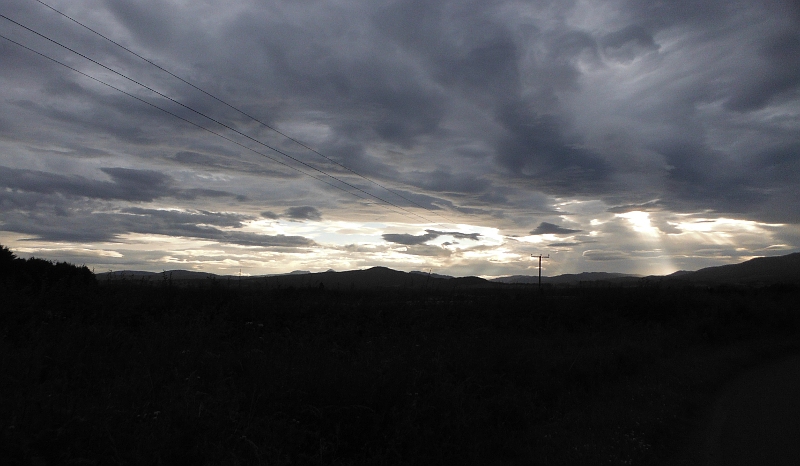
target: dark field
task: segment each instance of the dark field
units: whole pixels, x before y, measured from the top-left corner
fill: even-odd
[[[64,267],[60,275],[52,264],[44,273],[4,275],[0,318],[0,453],[6,464],[658,464],[668,462],[690,440],[694,424],[716,389],[735,371],[796,350],[800,293],[796,287],[740,288],[638,287],[544,289],[513,287],[490,289],[340,291],[292,288],[274,289],[200,280],[188,283],[96,282],[87,269]]]

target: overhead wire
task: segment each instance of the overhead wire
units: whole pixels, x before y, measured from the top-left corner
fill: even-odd
[[[250,140],[311,169],[382,202],[408,214],[430,223],[438,224],[438,223],[384,199],[313,166],[242,132],[226,124],[164,94],[105,65],[47,36],[0,13],[0,17],[69,51],[119,76],[144,88],[213,122]],[[325,184],[333,185],[330,182]],[[182,118],[185,121],[189,121]]]
[[[200,129],[233,143],[245,149],[255,153],[284,166],[329,185],[330,186],[366,201],[370,200],[339,186],[299,169],[269,155],[251,148],[243,144],[185,118],[159,106],[101,80],[60,61],[45,54],[31,48],[1,34],[0,37],[42,57],[65,67],[88,78],[163,112],[181,120]]]
[[[5,39],[10,42],[67,68],[99,83],[168,114],[194,126],[226,140],[255,153],[263,156],[273,161],[338,189],[365,200],[369,200],[343,188],[288,164],[280,160],[246,146],[219,133],[213,131],[154,104],[103,81],[53,58],[0,34],[0,38]]]
[[[263,126],[336,165],[375,185],[416,206],[426,210],[446,220],[451,223],[456,223],[445,216],[412,200],[374,180],[361,174],[341,163],[327,156],[303,142],[275,128],[235,106],[179,76],[161,66],[147,58],[130,49],[66,14],[55,8],[40,0],[35,1],[56,13],[88,30],[93,33],[119,47],[131,54],[204,94]]]

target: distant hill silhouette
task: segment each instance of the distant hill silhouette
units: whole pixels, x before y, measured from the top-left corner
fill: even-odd
[[[206,272],[202,272],[182,270],[173,270],[161,272],[133,271],[127,269],[122,271],[117,271],[97,273],[96,278],[101,281],[104,280],[161,280],[165,279],[180,280],[189,280],[215,278],[219,278],[221,276]]]
[[[425,273],[403,272],[384,267],[373,267],[365,270],[313,273],[301,275],[286,275],[243,278],[243,283],[259,282],[270,288],[277,287],[294,287],[301,288],[322,286],[327,289],[407,289],[422,288],[439,289],[472,288],[494,287],[498,285],[477,277],[445,278]]]
[[[338,272],[331,270],[319,273],[300,271],[279,275],[253,276],[220,275],[204,272],[177,270],[160,272],[124,271],[100,273],[96,275],[98,280],[137,280],[156,281],[171,280],[175,282],[198,280],[213,280],[236,281],[249,285],[257,284],[271,288],[296,288],[323,287],[327,289],[356,289],[425,288],[442,289],[499,287],[511,284],[538,284],[538,275],[516,275],[487,280],[476,277],[456,277],[420,271],[404,272],[384,267],[373,267],[368,269]],[[740,285],[800,284],[800,252],[783,256],[758,258],[743,263],[706,268],[696,271],[679,271],[669,275],[643,277],[629,274],[598,272],[587,272],[575,274],[565,274],[551,277],[543,276],[542,283],[551,285],[610,284],[626,286],[652,281],[691,284],[723,284]]]
[[[408,273],[415,274],[429,276],[436,278],[449,279],[455,278],[452,276],[439,274],[430,272],[418,271],[412,271]]]
[[[635,280],[640,276],[618,273],[594,272],[585,272],[577,274],[564,274],[552,277],[542,276],[542,284],[574,284],[582,282],[607,281]],[[512,284],[538,284],[538,275],[515,275],[513,276],[500,277],[490,280],[494,282]]]
[[[162,272],[124,271],[106,272],[97,274],[98,281],[117,280],[141,280],[155,282],[170,280],[174,282],[187,282],[197,280],[213,280],[239,282],[243,285],[258,285],[270,288],[305,288],[322,286],[327,289],[342,289],[433,288],[438,289],[495,287],[499,285],[477,277],[462,277],[458,278],[421,272],[403,272],[384,267],[374,267],[363,270],[336,272],[331,270],[319,273],[313,273],[305,271],[294,271],[286,274],[258,276],[217,275],[212,273],[181,270],[175,270]]]
[[[694,272],[679,271],[662,278],[665,280],[691,282],[701,284],[761,285],[780,284],[800,284],[800,253],[794,253],[781,256],[755,258],[742,263],[704,268]]]

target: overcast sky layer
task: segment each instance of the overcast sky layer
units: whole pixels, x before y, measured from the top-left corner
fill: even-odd
[[[551,255],[543,263],[545,275],[591,271],[662,274],[800,250],[800,3],[790,0],[726,1],[444,1],[47,0],[48,4],[198,87],[189,86],[33,0],[5,0],[0,7],[0,34],[72,68],[73,70],[0,37],[0,242],[20,255],[70,261],[102,271],[191,269],[232,275],[356,269],[379,265],[401,270],[431,270],[439,274],[492,276],[537,273],[533,254]]]

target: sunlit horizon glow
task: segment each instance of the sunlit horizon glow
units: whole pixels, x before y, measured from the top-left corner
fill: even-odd
[[[652,226],[647,211],[612,215],[602,224],[615,223],[621,230],[614,235],[627,231],[632,244],[645,247],[628,251],[580,247],[575,235],[561,236],[550,234],[504,238],[498,229],[462,224],[457,226],[460,232],[480,233],[479,239],[455,241],[446,234],[420,245],[397,245],[382,239],[382,232],[403,231],[415,236],[432,229],[430,225],[374,224],[362,229],[359,224],[345,221],[292,221],[256,220],[245,225],[241,230],[267,234],[313,238],[316,243],[293,251],[266,251],[257,247],[172,236],[127,234],[118,242],[89,245],[65,242],[37,244],[35,240],[18,239],[5,242],[21,257],[57,258],[67,260],[73,257],[92,258],[84,263],[99,272],[111,270],[139,270],[157,272],[165,270],[182,269],[220,274],[252,276],[287,273],[300,270],[311,272],[341,271],[383,266],[405,271],[430,270],[440,274],[477,275],[490,278],[520,274],[536,275],[537,265],[530,254],[545,253],[551,256],[543,265],[543,274],[548,275],[594,271],[618,272],[642,275],[664,275],[683,269],[679,264],[688,258],[701,259],[704,267],[738,262],[759,256],[757,249],[737,248],[724,258],[716,248],[758,241],[763,255],[792,252],[788,244],[775,244],[771,234],[784,225],[725,218],[700,218],[668,222],[677,231],[663,232]],[[500,271],[505,273],[469,273],[476,265],[479,270]],[[595,218],[588,223],[595,227],[601,224]],[[583,235],[591,239],[604,234],[593,231],[596,235]],[[564,240],[560,246],[548,246],[559,240]],[[147,254],[147,260],[138,259],[139,254]],[[631,268],[631,263],[641,264]]]

